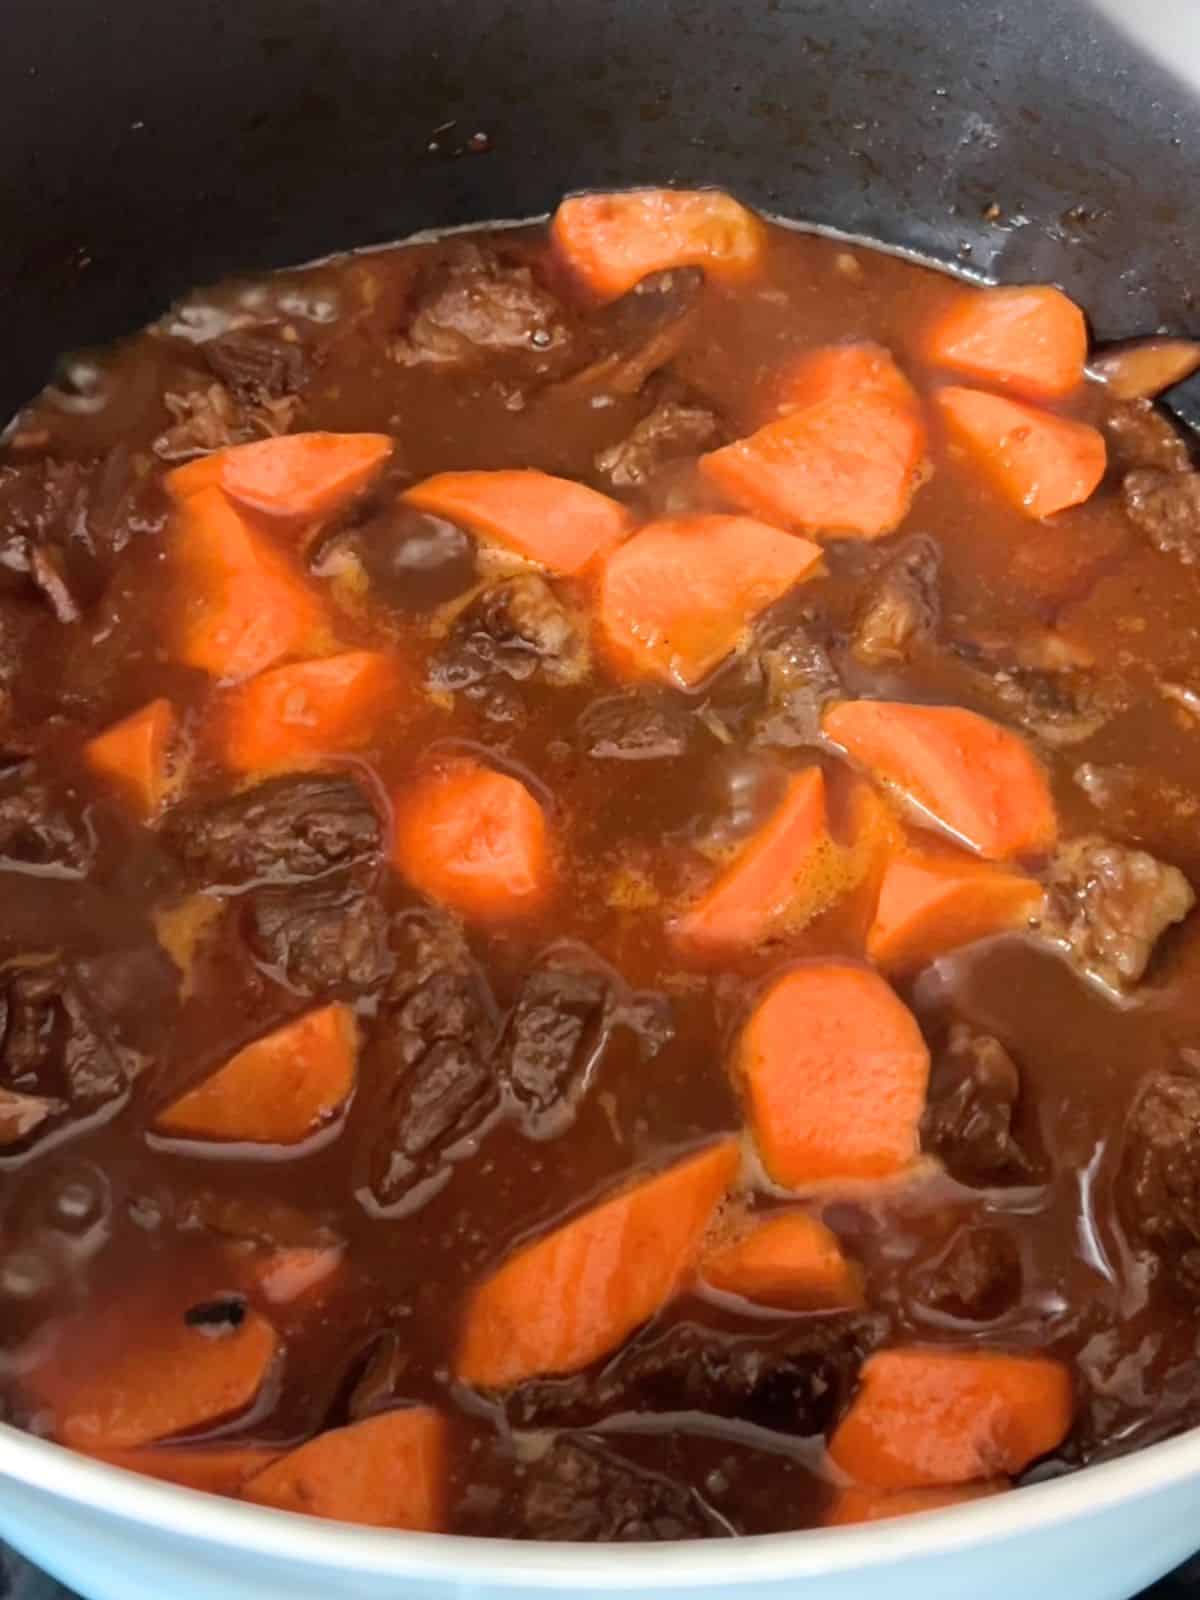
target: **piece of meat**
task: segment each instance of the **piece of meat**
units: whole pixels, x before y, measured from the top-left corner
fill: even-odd
[[[625,439],[598,454],[594,464],[597,472],[616,489],[637,489],[669,462],[714,448],[724,440],[719,418],[705,407],[664,400],[637,424]]]
[[[1010,1232],[972,1222],[958,1229],[937,1257],[910,1276],[910,1297],[918,1316],[932,1311],[934,1318],[979,1324],[996,1321],[1020,1301],[1022,1286],[1022,1270],[1019,1250]]]
[[[172,421],[155,439],[151,447],[159,458],[170,463],[182,462],[232,446],[288,433],[298,421],[303,406],[297,395],[265,396],[250,403],[222,384],[213,382],[179,392],[167,392],[162,399]]]
[[[1146,1080],[1131,1109],[1125,1133],[1121,1189],[1136,1238],[1157,1254],[1170,1281],[1190,1298],[1200,1302],[1200,1069],[1192,1051],[1178,1070],[1157,1072]]]
[[[679,355],[696,330],[704,291],[704,274],[699,268],[687,267],[651,274],[592,320],[592,334],[604,353],[566,380],[570,389],[631,396],[640,392],[651,377],[669,365]]]
[[[934,637],[940,618],[939,582],[941,553],[936,540],[920,533],[905,540],[869,586],[856,619],[850,649],[856,660],[867,667],[899,665],[908,659],[914,644]]]
[[[47,1121],[58,1117],[67,1110],[67,1102],[41,1095],[26,1094],[0,1087],[0,1150],[22,1144]]]
[[[382,828],[376,810],[360,785],[345,773],[276,777],[237,795],[211,803],[178,808],[170,817],[163,837],[204,886],[240,887],[259,881],[275,882],[318,877],[332,870],[370,862],[379,855]]]
[[[204,342],[198,349],[216,377],[239,401],[253,405],[297,395],[311,376],[312,355],[299,340],[286,338],[281,330],[231,329]]]
[[[1016,637],[984,634],[956,642],[954,653],[971,668],[979,690],[992,702],[999,717],[1018,725],[1053,748],[1065,748],[1089,739],[1124,707],[1124,690],[1118,679],[1100,676],[1090,655],[1077,649],[1052,629],[1041,629]]]
[[[592,701],[576,722],[576,733],[581,749],[593,759],[637,762],[677,759],[687,752],[693,727],[687,714],[668,700],[637,694],[629,694]]]
[[[401,1396],[401,1387],[410,1366],[410,1353],[405,1343],[394,1330],[385,1330],[373,1342],[366,1354],[347,1400],[347,1410],[350,1421],[356,1421],[392,1408]]]
[[[755,656],[762,679],[763,704],[755,719],[751,742],[758,746],[793,748],[818,743],[822,712],[827,703],[844,695],[842,683],[818,628],[799,622],[767,631]]]
[[[1184,472],[1191,466],[1190,453],[1183,434],[1170,418],[1148,398],[1112,404],[1102,424],[1107,439],[1110,467],[1120,473],[1139,468],[1152,468],[1170,472]]]
[[[369,991],[385,979],[391,968],[386,914],[376,898],[355,885],[321,885],[259,891],[250,898],[243,925],[245,937],[258,962],[294,990],[311,997],[330,997]]]
[[[1200,558],[1200,471],[1163,471],[1152,467],[1130,471],[1123,480],[1122,491],[1126,512],[1132,522],[1159,552],[1173,554],[1186,565],[1195,564]]]
[[[1056,854],[1045,874],[1047,894],[1039,926],[1040,935],[1058,947],[1084,976],[1113,994],[1124,994],[1142,979],[1158,940],[1168,927],[1184,918],[1195,904],[1195,894],[1182,872],[1143,851],[1116,844],[1090,834],[1067,842]]]
[[[934,1055],[921,1131],[923,1150],[940,1158],[951,1175],[964,1184],[978,1186],[1026,1181],[1033,1166],[1013,1135],[1013,1120],[1021,1089],[1019,1069],[1000,1041],[959,1020],[951,1025],[944,1047]]]
[[[547,377],[563,372],[574,358],[575,335],[564,308],[550,291],[538,283],[528,266],[472,241],[455,241],[446,259],[427,273],[419,284],[407,328],[391,342],[392,359],[405,366],[429,365],[451,369],[470,369],[498,362],[532,376]]]
[[[21,767],[6,780],[0,780],[0,866],[29,867],[52,870],[59,876],[83,877],[92,868],[97,844],[84,807],[76,795],[55,788]]]
[[[687,1486],[638,1467],[614,1453],[592,1436],[560,1437],[526,1472],[526,1482],[513,1535],[530,1539],[595,1543],[668,1541],[719,1536],[730,1531]]]
[[[438,692],[461,693],[491,716],[494,691],[535,679],[557,687],[580,683],[590,670],[590,654],[583,629],[545,580],[536,574],[522,574],[486,588],[457,618],[448,638],[431,660],[426,678],[431,689]]]

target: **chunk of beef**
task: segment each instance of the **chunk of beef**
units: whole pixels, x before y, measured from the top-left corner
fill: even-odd
[[[1046,871],[1046,900],[1040,921],[1040,934],[1060,948],[1085,977],[1114,994],[1125,993],[1144,976],[1156,943],[1168,927],[1186,917],[1195,903],[1195,894],[1179,869],[1160,862],[1145,851],[1118,845],[1096,836],[1082,836],[1062,846]]]
[[[172,421],[154,440],[152,447],[158,458],[171,463],[184,461],[225,448],[287,433],[295,424],[301,412],[301,400],[295,395],[274,396],[267,394],[253,403],[241,398],[223,384],[209,383],[189,389],[164,394],[163,401]]]
[[[667,463],[714,448],[723,438],[720,421],[705,407],[664,400],[637,424],[625,439],[598,454],[595,459],[595,468],[616,489],[630,489],[640,487]]]
[[[94,862],[96,841],[85,810],[74,797],[56,790],[21,766],[6,781],[0,780],[0,866],[47,868],[62,876],[83,877]]]
[[[60,1116],[68,1109],[65,1101],[44,1096],[22,1093],[0,1087],[0,1150],[22,1144],[46,1122]]]
[[[384,980],[391,968],[386,914],[377,899],[354,884],[260,891],[252,896],[246,909],[244,929],[249,946],[260,963],[297,992],[314,997],[368,991]]]
[[[529,1468],[519,1513],[518,1536],[539,1540],[595,1542],[635,1542],[668,1541],[717,1536],[729,1531],[690,1488],[664,1476],[644,1470],[608,1450],[595,1437],[561,1437]]]
[[[298,394],[310,376],[311,355],[298,338],[288,339],[282,330],[231,329],[204,342],[199,348],[206,363],[220,382],[243,404],[258,405]]]
[[[372,595],[386,604],[421,614],[465,592],[476,580],[476,554],[474,540],[455,524],[396,502],[351,532],[348,538],[370,583]]]
[[[534,574],[523,574],[487,588],[458,618],[448,639],[430,662],[428,684],[436,691],[462,693],[488,711],[490,695],[499,683],[522,683],[537,679],[556,686],[580,683],[590,669],[590,657],[584,633],[544,579]]]
[[[939,582],[941,555],[937,542],[927,535],[915,535],[904,541],[868,588],[856,621],[850,648],[856,660],[869,667],[897,665],[907,660],[914,645],[935,635],[940,615]]]
[[[1107,439],[1110,465],[1120,472],[1141,468],[1152,468],[1170,472],[1185,472],[1191,464],[1187,443],[1179,428],[1148,398],[1113,404],[1104,419],[1103,426]]]
[[[1175,1071],[1157,1072],[1147,1080],[1134,1103],[1126,1129],[1122,1169],[1122,1190],[1137,1239],[1158,1254],[1173,1284],[1200,1303],[1200,1073],[1194,1060]]]
[[[1020,1075],[1016,1064],[998,1039],[978,1031],[963,1021],[952,1024],[943,1048],[934,1058],[922,1125],[923,1149],[940,1158],[950,1173],[961,1182],[972,1186],[1019,1181],[1029,1177],[1032,1164],[1013,1136],[1013,1116],[1020,1094]]]
[[[405,366],[431,365],[453,369],[475,368],[499,360],[540,377],[565,371],[574,355],[574,334],[562,305],[550,291],[537,282],[530,267],[471,241],[456,241],[447,259],[427,273],[419,286],[406,330],[392,342],[393,359]]]
[[[1152,468],[1132,470],[1123,481],[1122,490],[1126,512],[1133,523],[1158,551],[1175,555],[1185,564],[1190,565],[1200,560],[1200,473],[1189,471],[1164,471]]]
[[[334,869],[369,862],[379,854],[382,827],[374,807],[360,785],[347,774],[331,773],[272,778],[238,795],[209,804],[178,808],[171,816],[164,834],[180,858],[206,885],[240,886],[259,881],[278,881],[318,877]]]
[[[653,375],[665,368],[679,355],[697,328],[705,280],[699,268],[688,267],[652,274],[594,318],[592,331],[603,353],[567,381],[572,388],[622,395],[637,395]]]
[[[357,1421],[391,1408],[399,1397],[401,1385],[408,1371],[410,1352],[408,1345],[392,1330],[385,1330],[372,1344],[362,1362],[347,1401],[349,1421]]]
[[[669,701],[644,695],[622,695],[593,701],[577,720],[576,732],[580,747],[593,759],[637,762],[675,759],[686,753],[690,740],[692,724],[687,714]]]
[[[958,1229],[936,1259],[912,1275],[912,1297],[918,1317],[931,1311],[936,1319],[982,1323],[996,1321],[1019,1302],[1022,1288],[1022,1271],[1019,1250],[1011,1234],[1002,1229],[973,1223]]]
[[[790,748],[812,744],[819,738],[822,711],[828,702],[843,695],[842,683],[828,651],[816,628],[801,622],[767,631],[756,654],[762,676],[764,704],[755,721],[752,742],[757,746]]]

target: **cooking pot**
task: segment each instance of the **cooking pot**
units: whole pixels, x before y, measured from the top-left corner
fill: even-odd
[[[435,226],[544,212],[569,189],[651,183],[720,184],[763,208],[877,240],[988,278],[1057,280],[1088,307],[1101,339],[1165,328],[1196,331],[1194,258],[1189,252],[1200,100],[1080,0],[723,0],[237,0],[46,0],[6,10],[0,76],[0,282],[5,290],[0,415],[46,380],[58,351],[104,341],[149,319],[179,292],[238,268],[278,265]],[[134,1477],[0,1425],[0,1534],[91,1600],[268,1600],[524,1594],[563,1588],[582,1600],[619,1590],[845,1600],[886,1588],[890,1600],[1121,1599],[1189,1555],[1200,1540],[1200,1435],[1185,1436],[1084,1473],[962,1508],[861,1528],[672,1547],[535,1546],[351,1529],[230,1502]]]

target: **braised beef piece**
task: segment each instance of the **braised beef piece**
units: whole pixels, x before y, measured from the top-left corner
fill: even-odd
[[[591,331],[603,354],[568,379],[571,387],[621,395],[637,395],[653,375],[665,368],[679,355],[696,330],[705,282],[701,269],[688,267],[652,274],[593,319]]]
[[[1022,1287],[1022,1271],[1019,1250],[1013,1237],[1002,1229],[969,1222],[955,1232],[943,1250],[933,1261],[912,1275],[911,1299],[921,1320],[930,1320],[921,1313],[933,1313],[935,1319],[983,1323],[995,1321],[1019,1303]]]
[[[507,257],[500,251],[463,239],[450,244],[445,261],[425,273],[415,295],[407,328],[391,343],[392,358],[404,366],[432,365],[456,370],[496,364],[533,376],[546,377],[564,372],[574,357],[575,333],[558,299],[538,282],[529,266]]]
[[[95,860],[96,840],[85,809],[75,793],[49,784],[22,767],[0,782],[0,866],[52,869],[59,875],[83,877]]]
[[[702,406],[663,400],[637,424],[625,439],[598,454],[594,463],[596,470],[615,489],[633,489],[642,486],[666,464],[679,458],[697,455],[716,446],[723,438],[721,425],[714,413]]]
[[[1106,1324],[1086,1341],[1075,1360],[1079,1378],[1079,1407],[1071,1435],[1050,1461],[1024,1475],[1018,1482],[1036,1481],[1054,1468],[1068,1469],[1119,1458],[1200,1423],[1200,1361],[1193,1343],[1183,1351],[1160,1330],[1144,1332],[1134,1343],[1126,1327]]]
[[[40,1095],[32,1095],[0,1087],[0,1150],[23,1143],[40,1127],[49,1120],[58,1117],[67,1110],[67,1103],[63,1100]]]
[[[971,668],[979,692],[992,702],[997,716],[1019,726],[1054,748],[1068,747],[1091,737],[1124,707],[1124,692],[1115,678],[1098,674],[1094,657],[1052,628],[1035,628],[1016,635],[979,633],[954,643],[954,654]]]
[[[944,1046],[933,1059],[921,1132],[923,1149],[940,1158],[950,1174],[964,1184],[979,1186],[1023,1181],[1031,1173],[1031,1163],[1013,1135],[1013,1118],[1021,1089],[1019,1069],[1000,1041],[959,1020],[951,1025]]]
[[[246,908],[243,924],[246,940],[259,963],[295,991],[315,998],[369,991],[387,976],[391,966],[386,913],[377,899],[358,884],[319,885],[255,892]]]
[[[1110,466],[1121,473],[1138,468],[1151,468],[1169,472],[1185,472],[1191,465],[1190,453],[1183,434],[1170,418],[1149,399],[1139,399],[1111,405],[1102,423],[1107,439]]]
[[[1059,948],[1084,976],[1113,993],[1125,993],[1142,979],[1157,942],[1167,928],[1186,917],[1195,903],[1195,895],[1183,873],[1144,852],[1089,835],[1069,841],[1058,850],[1045,875],[1046,899],[1039,921],[1039,934]]]
[[[763,707],[756,718],[752,738],[754,745],[790,748],[813,744],[819,739],[821,715],[827,703],[845,693],[820,627],[803,621],[767,630],[755,656],[762,676]]]
[[[1122,489],[1126,513],[1131,521],[1159,551],[1175,555],[1185,564],[1190,565],[1200,560],[1200,473],[1189,471],[1163,471],[1151,467],[1130,472],[1123,481]]]
[[[471,537],[455,524],[396,502],[350,532],[349,541],[368,577],[373,598],[408,612],[424,613],[468,590],[476,579],[475,544]]]
[[[255,882],[310,878],[375,859],[380,847],[381,825],[377,812],[362,787],[347,774],[331,773],[272,778],[236,796],[205,804],[178,807],[169,817],[163,833],[182,861],[205,886],[241,886]]]
[[[152,449],[159,458],[169,463],[181,462],[225,448],[287,433],[297,422],[301,409],[300,399],[292,394],[276,397],[268,395],[253,403],[243,400],[223,384],[212,382],[163,395],[163,403],[172,421],[153,441]]]
[[[1137,1240],[1157,1254],[1170,1281],[1190,1298],[1200,1301],[1200,1057],[1189,1051],[1179,1070],[1157,1072],[1147,1079],[1133,1105],[1126,1128],[1121,1180],[1121,1188]]]
[[[391,1408],[396,1402],[409,1365],[410,1353],[404,1341],[393,1330],[386,1330],[374,1340],[361,1364],[347,1401],[348,1421],[357,1421]]]
[[[939,583],[941,552],[936,540],[920,533],[904,540],[868,588],[855,623],[850,649],[858,663],[871,667],[898,665],[907,660],[914,644],[934,637],[940,617]]]
[[[719,1536],[730,1531],[687,1486],[639,1467],[613,1453],[594,1437],[579,1436],[558,1438],[543,1456],[526,1468],[526,1486],[521,1501],[514,1536],[540,1540],[604,1542],[667,1541]]]
[[[534,574],[522,574],[489,587],[458,617],[449,636],[430,663],[427,680],[433,690],[458,693],[481,703],[486,713],[497,680],[521,683],[537,678],[555,686],[580,683],[591,667],[585,634],[545,580]]]
[[[692,724],[686,713],[667,699],[640,694],[609,697],[591,702],[576,722],[576,735],[581,748],[592,759],[638,762],[675,759],[685,754],[690,741]]]
[[[298,394],[311,375],[312,356],[298,338],[288,339],[282,332],[235,328],[207,340],[198,348],[205,362],[214,374],[240,402],[254,404]]]

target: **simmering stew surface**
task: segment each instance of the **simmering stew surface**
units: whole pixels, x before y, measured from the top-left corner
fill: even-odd
[[[565,201],[552,222],[426,239],[199,293],[120,346],[70,359],[6,433],[0,464],[0,1391],[7,1420],[134,1471],[352,1522],[542,1539],[679,1539],[853,1522],[991,1493],[1131,1450],[1200,1420],[1200,947],[1190,885],[1200,870],[1200,475],[1153,395],[1197,365],[1192,346],[1160,340],[1092,358],[1081,313],[1054,288],[980,289],[875,250],[762,222],[719,194],[640,193]]]

